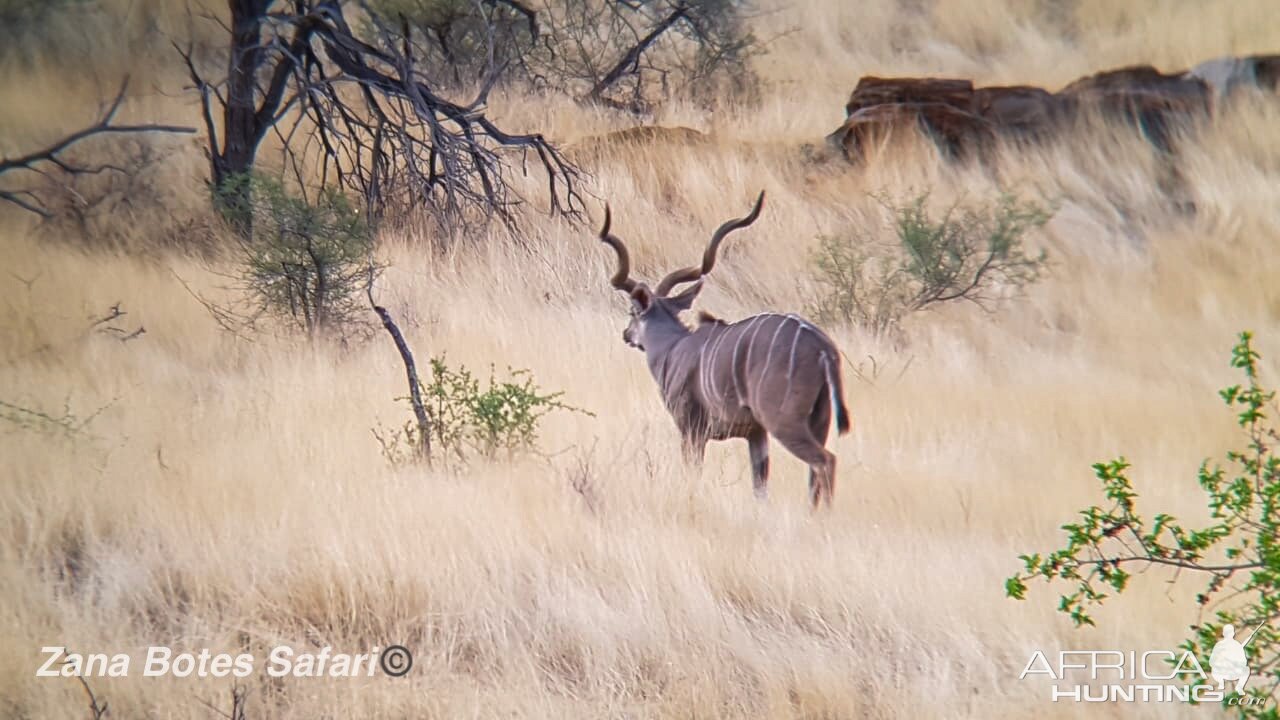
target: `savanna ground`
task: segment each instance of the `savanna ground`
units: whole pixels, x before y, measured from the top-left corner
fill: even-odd
[[[838,126],[847,94],[861,74],[932,74],[1057,87],[1088,72],[1144,61],[1175,70],[1215,56],[1280,50],[1273,2],[772,2],[756,22],[775,37],[757,64],[765,83],[758,107],[664,108],[657,122],[713,132],[711,147],[612,152],[592,161],[591,191],[614,205],[616,225],[646,279],[696,259],[710,229],[769,190],[762,220],[731,238],[698,307],[734,319],[765,309],[802,310],[813,296],[809,252],[821,235],[880,220],[874,192],[904,195],[929,187],[937,201],[991,197],[1001,186],[1053,201],[1057,214],[1034,241],[1053,261],[1047,278],[993,315],[967,305],[912,317],[904,344],[880,343],[850,327],[828,327],[847,355],[846,392],[856,428],[831,444],[841,461],[834,510],[812,515],[805,504],[804,469],[775,444],[770,502],[754,501],[744,443],[713,443],[701,473],[682,467],[676,434],[639,354],[621,343],[625,303],[606,283],[613,259],[590,230],[534,215],[526,247],[495,238],[433,256],[413,230],[381,237],[388,270],[379,291],[421,357],[441,352],[474,368],[518,366],[594,415],[549,415],[535,456],[449,473],[388,467],[369,428],[404,421],[402,366],[384,335],[345,348],[265,335],[246,342],[221,330],[183,284],[215,298],[226,283],[218,261],[131,246],[182,233],[174,217],[205,202],[199,140],[157,140],[165,156],[155,188],[172,212],[122,210],[110,242],[73,241],[10,212],[0,230],[0,399],[53,413],[99,414],[73,439],[6,426],[0,434],[0,715],[35,718],[84,716],[84,694],[74,679],[34,679],[41,645],[136,655],[150,644],[259,654],[277,644],[358,652],[396,642],[413,648],[416,663],[407,678],[249,680],[248,717],[976,717],[1075,716],[1078,706],[1049,704],[1045,684],[1016,679],[1033,649],[1176,647],[1194,618],[1193,584],[1156,572],[1097,615],[1098,629],[1074,631],[1042,587],[1021,604],[1004,599],[1001,580],[1018,568],[1017,553],[1054,546],[1070,510],[1096,501],[1091,462],[1126,454],[1146,503],[1197,519],[1204,513],[1194,469],[1236,441],[1235,426],[1214,391],[1236,380],[1226,361],[1237,330],[1256,330],[1270,378],[1280,369],[1280,214],[1280,102],[1249,98],[1183,147],[1180,161],[1197,213],[1179,214],[1161,193],[1152,151],[1139,140],[1098,129],[1036,150],[1002,152],[998,171],[948,165],[920,143],[856,168],[811,162],[799,148]],[[184,25],[178,11],[142,12],[122,2],[92,27],[61,28],[62,51],[33,47],[7,63],[0,81],[0,154],[13,154],[85,123],[126,71],[135,76],[128,117],[199,125],[158,33]],[[210,717],[229,709],[230,679],[147,678],[91,680],[116,717]],[[631,123],[549,98],[494,97],[493,116],[567,142]],[[147,334],[126,344],[87,326],[117,301]],[[1116,713],[1167,716],[1174,709],[1152,705]]]

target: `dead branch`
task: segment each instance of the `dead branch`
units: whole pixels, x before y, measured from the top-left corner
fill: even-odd
[[[597,101],[602,99],[603,93],[627,73],[638,71],[641,56],[658,38],[688,14],[690,8],[682,3],[678,5],[646,35],[638,40],[609,71],[596,83],[588,94],[587,99]]]
[[[375,302],[373,294],[373,287],[375,275],[374,266],[371,261],[369,268],[369,274],[366,292],[371,307],[381,321],[383,326],[391,336],[405,368],[409,390],[409,399],[418,426],[417,431],[418,444],[416,449],[419,457],[431,467],[431,423],[425,408],[422,396],[420,379],[412,352],[398,327],[387,310]]]
[[[173,133],[188,134],[196,132],[195,128],[154,123],[136,124],[115,124],[115,117],[124,101],[129,80],[126,76],[112,102],[93,124],[70,134],[42,149],[19,157],[0,159],[0,179],[7,173],[24,171],[43,175],[47,174],[45,168],[50,166],[69,175],[97,174],[105,171],[126,172],[123,168],[106,163],[82,164],[66,159],[63,154],[79,142],[95,136],[146,133]],[[52,215],[35,190],[21,188],[17,189],[0,189],[0,199],[14,204],[23,209],[46,218]]]
[[[108,711],[108,703],[104,701],[100,704],[88,683],[81,675],[76,676],[87,696],[89,701],[88,707],[90,712],[90,718],[93,720],[102,720],[107,717]]]
[[[112,334],[122,342],[127,342],[138,338],[147,332],[141,324],[137,329],[132,331],[109,324],[113,321],[128,314],[128,312],[121,309],[121,303],[117,302],[109,308],[106,314],[99,318],[89,318],[93,321],[89,327],[108,334]]]

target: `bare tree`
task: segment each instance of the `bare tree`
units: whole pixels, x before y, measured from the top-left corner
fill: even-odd
[[[405,22],[395,23],[362,0],[346,3],[333,0],[229,0],[230,22],[225,26],[231,38],[224,79],[208,80],[190,48],[178,48],[200,97],[214,187],[231,188],[230,179],[252,171],[261,143],[274,131],[283,149],[285,165],[302,181],[312,169],[319,171],[318,185],[334,184],[360,194],[375,219],[389,206],[428,206],[445,226],[455,226],[477,217],[513,222],[512,209],[521,199],[512,188],[511,167],[499,149],[513,149],[532,154],[545,173],[551,213],[578,214],[582,207],[576,184],[578,172],[543,135],[506,132],[485,116],[486,100],[499,74],[490,43],[490,68],[474,97],[462,103],[446,99],[416,59],[425,52]],[[231,208],[246,198],[234,195],[222,199]],[[348,6],[358,18],[356,31],[347,17]]]
[[[698,99],[714,97],[717,83],[739,92],[753,88],[755,78],[746,60],[760,50],[755,37],[745,28],[745,3],[732,0],[557,0],[544,15],[544,35],[551,39],[538,45],[530,60],[530,68],[541,82],[557,82],[577,95],[581,102],[603,104],[634,113],[646,112],[654,99],[680,92]]]
[[[18,157],[0,159],[0,197],[0,201],[5,201],[47,219],[53,214],[48,202],[42,195],[39,188],[31,184],[32,180],[100,174],[105,172],[128,173],[127,169],[121,166],[103,162],[91,163],[68,158],[69,151],[84,140],[97,136],[145,133],[195,133],[195,128],[151,123],[141,124],[118,124],[115,118],[125,98],[129,81],[126,77],[113,100],[92,124],[63,137],[45,148]],[[10,177],[27,178],[11,186],[6,182]]]
[[[421,35],[420,52],[414,59],[438,81],[456,90],[473,86],[484,78],[491,66],[500,67],[505,78],[515,77],[524,63],[524,56],[542,37],[539,22],[539,9],[525,0],[369,0],[370,5],[383,16],[397,18],[413,32]]]
[[[436,69],[435,74],[460,85],[478,81],[487,69],[489,38],[493,38],[504,79],[564,93],[585,104],[601,104],[638,114],[647,111],[654,101],[680,92],[701,100],[715,96],[712,86],[718,83],[742,91],[755,85],[747,60],[760,46],[744,23],[749,3],[730,0],[370,0],[387,14],[404,15],[411,28],[424,35],[427,54],[421,59]]]

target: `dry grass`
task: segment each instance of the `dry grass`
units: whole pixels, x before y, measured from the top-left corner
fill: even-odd
[[[1031,650],[1099,646],[1141,649],[1175,646],[1192,616],[1187,581],[1171,590],[1155,575],[1099,616],[1100,630],[1073,632],[1038,588],[1029,604],[1004,600],[1001,585],[1022,550],[1051,545],[1068,511],[1095,501],[1090,462],[1126,453],[1147,503],[1197,517],[1196,465],[1235,439],[1214,390],[1232,380],[1225,357],[1236,330],[1254,328],[1274,379],[1280,354],[1280,217],[1280,105],[1254,101],[1203,135],[1182,160],[1198,214],[1175,215],[1159,193],[1154,162],[1142,144],[1100,132],[1027,155],[1006,154],[999,174],[943,166],[925,147],[873,162],[865,171],[807,163],[798,149],[838,124],[845,95],[862,72],[933,72],[1054,85],[1090,70],[1144,60],[1177,67],[1222,53],[1280,49],[1269,2],[1075,4],[1051,17],[1027,0],[944,2],[918,16],[891,1],[778,3],[760,22],[769,28],[793,27],[760,66],[770,84],[760,109],[709,116],[675,107],[661,119],[714,131],[714,145],[684,153],[621,152],[598,161],[592,191],[614,203],[616,224],[646,277],[695,258],[710,227],[745,209],[760,186],[771,194],[763,220],[731,241],[699,305],[726,318],[803,306],[814,237],[873,213],[868,191],[932,188],[939,199],[989,196],[999,183],[1045,194],[1060,206],[1042,238],[1055,267],[1029,297],[992,318],[967,307],[917,318],[905,350],[877,345],[849,328],[831,328],[852,363],[883,368],[873,383],[845,373],[856,430],[832,445],[842,461],[834,512],[811,516],[804,507],[803,468],[777,447],[770,503],[753,502],[744,445],[714,444],[701,475],[680,466],[676,434],[638,354],[622,345],[623,303],[604,283],[610,259],[588,232],[540,218],[528,250],[493,243],[432,260],[414,235],[385,238],[390,269],[381,292],[421,356],[442,351],[469,366],[521,366],[598,417],[553,416],[541,440],[548,457],[475,468],[463,477],[387,469],[368,428],[401,420],[402,369],[384,339],[341,352],[268,337],[248,344],[221,332],[175,277],[214,293],[220,278],[192,259],[80,251],[6,215],[0,238],[0,399],[50,411],[103,412],[74,440],[0,426],[0,715],[35,718],[76,716],[85,706],[74,681],[32,678],[42,644],[136,655],[150,644],[259,653],[276,644],[355,651],[402,641],[417,657],[409,678],[251,680],[249,717],[1013,717],[1075,714],[1017,676]],[[37,57],[33,70],[0,83],[0,116],[0,152],[33,142],[89,116],[102,90]],[[136,677],[91,681],[118,717],[211,716],[202,699],[228,710],[230,680]],[[520,100],[504,116],[570,141],[623,123],[546,100]],[[129,344],[84,328],[115,301],[148,333]],[[186,101],[151,97],[131,110],[196,123]],[[199,157],[193,148],[174,157],[174,174],[198,188]],[[571,486],[581,477],[591,483],[594,511]],[[139,233],[153,232],[166,218],[131,218]]]

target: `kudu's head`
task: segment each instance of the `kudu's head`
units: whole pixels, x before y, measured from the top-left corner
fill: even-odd
[[[610,283],[617,289],[628,294],[631,303],[629,324],[623,334],[624,342],[643,351],[656,333],[687,332],[678,318],[680,312],[690,309],[702,286],[701,279],[712,270],[720,243],[731,232],[751,225],[758,217],[762,208],[765,194],[762,190],[749,216],[725,222],[715,231],[703,256],[701,265],[679,269],[667,274],[653,290],[645,283],[629,278],[630,263],[628,251],[622,241],[611,233],[611,212],[607,204],[604,224],[599,234],[600,240],[613,248],[618,258],[618,268]],[[670,294],[675,287],[687,283],[694,284],[675,295]]]

